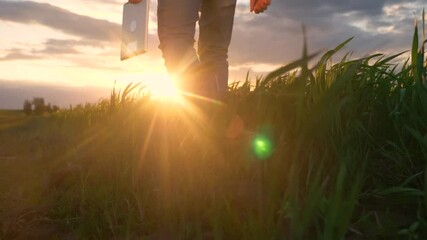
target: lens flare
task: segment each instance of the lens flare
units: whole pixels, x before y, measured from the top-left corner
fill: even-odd
[[[273,144],[271,140],[267,137],[263,135],[256,135],[252,143],[252,146],[255,154],[258,159],[264,160],[268,158],[272,155],[273,151]]]

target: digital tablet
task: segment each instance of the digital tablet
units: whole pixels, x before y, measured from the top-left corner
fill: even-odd
[[[121,58],[122,61],[141,54],[147,52],[148,29],[149,15],[149,0],[143,0],[137,4],[128,3],[124,4],[123,12],[122,35]]]

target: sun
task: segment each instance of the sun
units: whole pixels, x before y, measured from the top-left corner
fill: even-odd
[[[171,77],[168,73],[159,71],[154,71],[152,72],[147,72],[136,74],[130,74],[120,77],[118,83],[120,87],[126,87],[128,83],[133,83],[137,82],[140,83],[141,88],[138,93],[142,93],[145,96],[149,95],[151,100],[160,101],[165,102],[163,101],[179,103],[183,103],[184,98],[182,93],[179,89],[178,84],[178,79]]]
[[[154,100],[171,101],[177,102],[182,100],[182,97],[178,88],[175,80],[171,77],[167,76],[164,76],[159,78],[155,81],[150,82],[147,87],[148,87],[148,91],[151,95],[151,96]]]

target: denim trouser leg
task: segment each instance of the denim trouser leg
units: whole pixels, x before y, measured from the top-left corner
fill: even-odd
[[[170,74],[176,75],[181,80],[184,91],[188,91],[200,95],[216,98],[221,94],[227,92],[228,76],[228,47],[230,43],[236,0],[158,0],[158,34],[165,64]],[[200,28],[199,52],[200,60],[194,48],[194,39],[196,23],[199,19],[199,9],[201,13]]]
[[[229,73],[228,54],[228,50],[231,40],[234,19],[236,4],[236,0],[202,0],[201,17],[199,22],[200,30],[200,34],[198,46],[198,52],[201,64],[201,68],[204,69],[205,76],[209,76],[210,84],[213,89],[216,89],[216,98],[222,98],[228,90],[228,79]]]
[[[189,72],[199,67],[199,60],[194,47],[195,26],[199,18],[199,11],[202,0],[158,0],[158,34],[160,42],[159,48],[161,48],[166,67],[169,73],[178,77],[180,80],[185,81]]]

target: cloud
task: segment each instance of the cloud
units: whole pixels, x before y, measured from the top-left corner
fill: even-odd
[[[414,13],[421,12],[422,0],[307,0],[303,1],[297,0],[275,0],[270,7],[264,14],[256,15],[249,14],[247,5],[242,4],[238,6],[235,21],[233,40],[230,49],[230,63],[235,66],[261,63],[268,64],[281,64],[300,57],[302,50],[302,23],[307,27],[308,46],[311,52],[330,49],[347,39],[354,36],[355,38],[344,51],[355,50],[356,55],[361,56],[376,52],[388,53],[391,49],[394,52],[410,48],[412,33]]]
[[[106,41],[117,40],[120,36],[120,27],[118,24],[103,20],[92,18],[88,16],[80,15],[52,5],[44,3],[38,3],[30,1],[7,1],[2,0],[0,3],[0,20],[28,24],[40,24],[63,32],[68,34],[86,39],[102,41]]]
[[[353,12],[359,13],[368,17],[377,17],[383,14],[383,10],[385,6],[394,4],[411,3],[416,2],[421,0],[374,0],[376,1],[368,0],[307,0],[303,1],[297,0],[276,1],[273,1],[269,14],[270,15],[275,15],[275,17],[284,18],[288,18],[312,24],[329,22],[331,20],[331,16]]]
[[[121,39],[121,26],[116,23],[77,14],[56,6],[49,4],[30,1],[0,1],[0,21],[9,21],[26,24],[38,24],[75,36],[67,40],[61,39],[47,39],[43,44],[43,49],[12,49],[6,50],[6,55],[0,58],[1,61],[19,60],[34,60],[60,56],[61,55],[71,55],[86,54],[82,48],[86,47],[104,49],[113,47],[117,50],[114,54],[119,54],[120,43]],[[148,54],[157,57],[161,57],[157,51],[158,41],[156,34],[149,34],[149,48],[153,50]],[[75,62],[80,66],[87,66],[86,61],[83,65],[82,60],[68,59]],[[118,3],[118,0],[112,0],[108,1],[100,0],[91,0],[104,3]],[[96,68],[103,68],[99,66]]]
[[[412,32],[412,24],[414,13],[419,12],[424,0],[306,0],[273,0],[270,9],[263,14],[257,15],[248,13],[247,0],[238,3],[232,43],[229,51],[230,59],[230,65],[236,68],[243,66],[257,65],[261,64],[278,65],[285,63],[300,57],[302,49],[302,23],[306,25],[309,48],[311,52],[328,50],[332,48],[353,35],[355,38],[344,51],[354,50],[357,55],[361,56],[376,52],[384,52],[405,50],[410,47]],[[82,47],[108,47],[112,40],[116,43],[120,42],[120,24],[77,14],[50,4],[27,1],[20,1],[0,0],[0,21],[10,21],[27,24],[40,24],[79,38],[71,40],[48,39],[44,44],[44,48],[27,51],[10,51],[1,60],[37,59],[64,54],[72,55],[83,54]],[[158,40],[154,33],[149,35],[150,56],[159,58],[161,56],[157,50]],[[101,4],[118,4],[117,11],[121,11],[120,0],[89,0]],[[155,17],[150,21],[157,22]],[[120,47],[117,43],[117,54]],[[155,9],[155,1],[151,9]]]
[[[91,40],[74,40],[52,39],[48,39],[44,44],[44,49],[36,51],[34,51],[34,53],[38,53],[51,55],[72,54],[77,54],[82,53],[75,48],[79,47],[84,47],[103,48],[103,44],[101,44],[97,41]]]
[[[71,54],[76,55],[82,53],[76,48],[82,47],[103,48],[103,45],[96,41],[92,40],[73,40],[53,39],[49,39],[42,44],[44,45],[42,49],[33,49],[27,50],[15,48],[10,49],[6,50],[7,54],[3,57],[0,57],[0,61],[28,60],[34,60],[45,59],[49,58],[53,56],[56,57],[59,55],[69,55]]]
[[[19,49],[13,48],[14,49],[10,49],[6,55],[2,57],[0,57],[0,61],[8,61],[25,60],[33,60],[40,59],[40,56],[37,56],[33,54],[28,54]]]

